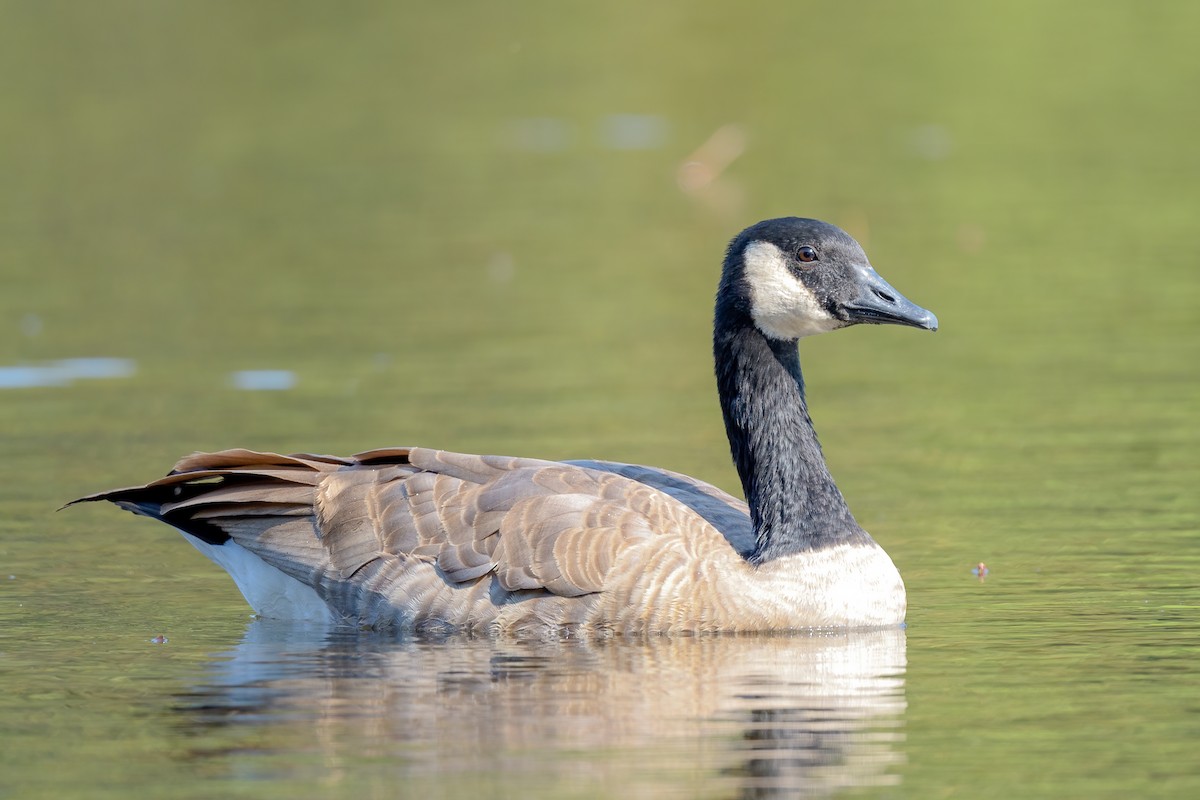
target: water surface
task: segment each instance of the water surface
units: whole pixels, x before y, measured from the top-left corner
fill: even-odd
[[[1197,11],[1185,4],[1043,3],[460,4],[444,8],[389,5],[35,3],[0,9],[0,399],[0,795],[15,797],[762,797],[1193,797],[1200,794],[1200,537],[1200,287],[1196,278],[1199,196]],[[154,478],[187,452],[231,447],[345,453],[398,443],[552,458],[600,458],[661,465],[737,490],[712,385],[708,335],[721,248],[745,224],[791,212],[832,220],[861,238],[881,275],[942,320],[939,333],[862,327],[802,344],[812,409],[832,470],[858,518],[895,558],[910,591],[909,629],[870,636],[559,642],[434,641],[284,628],[253,620],[228,579],[167,529],[105,507],[53,511],[73,496]]]

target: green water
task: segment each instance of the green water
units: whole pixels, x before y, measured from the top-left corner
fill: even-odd
[[[0,797],[716,797],[755,796],[990,797],[1193,797],[1200,793],[1200,423],[1200,291],[1197,7],[1184,3],[523,3],[499,4],[35,2],[0,3],[0,367],[34,368],[32,380],[0,369],[0,529]],[[594,457],[662,465],[736,490],[712,386],[707,327],[722,247],[744,224],[792,212],[832,220],[857,235],[887,280],[941,318],[938,334],[864,327],[803,343],[811,406],[833,471],[859,519],[892,554],[910,589],[909,630],[896,642],[703,641],[560,646],[482,642],[414,642],[281,630],[255,622],[227,578],[168,530],[104,507],[53,511],[71,497],[160,475],[182,453],[232,446],[341,453],[397,443],[555,458]],[[65,358],[124,358],[133,375],[89,379],[46,370]],[[295,384],[279,392],[235,389],[233,372],[287,370]]]

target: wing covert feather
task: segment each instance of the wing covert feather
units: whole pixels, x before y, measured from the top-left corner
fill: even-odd
[[[613,577],[613,568],[631,548],[650,546],[639,558],[650,563],[724,544],[719,533],[704,517],[672,494],[613,468],[530,459],[472,455],[417,448],[390,448],[360,453],[362,461],[304,454],[288,456],[239,450],[189,456],[178,463],[175,472],[148,485],[91,496],[125,503],[132,510],[157,516],[208,541],[214,527],[285,572],[319,589],[330,603],[357,596],[347,582],[358,573],[364,582],[422,562],[436,567],[443,589],[421,581],[403,605],[420,609],[419,595],[451,590],[474,603],[508,603],[503,592],[539,593],[556,608],[570,598],[604,591]],[[491,595],[475,582],[495,572]]]

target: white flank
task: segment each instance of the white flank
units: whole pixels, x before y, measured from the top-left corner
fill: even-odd
[[[791,340],[834,330],[842,326],[841,322],[828,313],[821,305],[811,290],[798,280],[788,267],[787,259],[778,247],[766,241],[756,241],[747,246],[743,254],[744,272],[750,290],[751,314],[756,326],[769,337],[780,340]]]
[[[809,627],[862,627],[898,625],[904,621],[906,609],[906,593],[900,574],[885,551],[875,544],[840,544],[832,547],[781,557],[761,566],[752,580],[748,593],[758,593],[755,602],[763,609],[771,608],[783,620],[794,614],[795,618],[789,622]]]
[[[221,545],[211,545],[185,533],[184,538],[203,554],[228,572],[248,603],[259,616],[296,621],[328,622],[333,618],[330,609],[313,588],[289,576],[231,540]]]

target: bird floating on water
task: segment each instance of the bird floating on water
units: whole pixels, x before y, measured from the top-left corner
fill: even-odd
[[[104,500],[173,526],[204,554],[227,570],[257,615],[416,631],[594,635],[654,632],[734,632],[892,626],[903,623],[907,597],[899,572],[885,551],[857,524],[827,468],[808,412],[797,344],[800,338],[862,323],[937,329],[937,317],[906,299],[875,272],[857,241],[832,224],[794,217],[766,220],[741,231],[727,249],[716,299],[713,341],[717,385],[728,439],[747,502],[696,479],[664,469],[594,460],[559,462],[395,446],[343,457],[230,450],[185,456],[166,477],[141,486],[101,492],[73,502]]]

